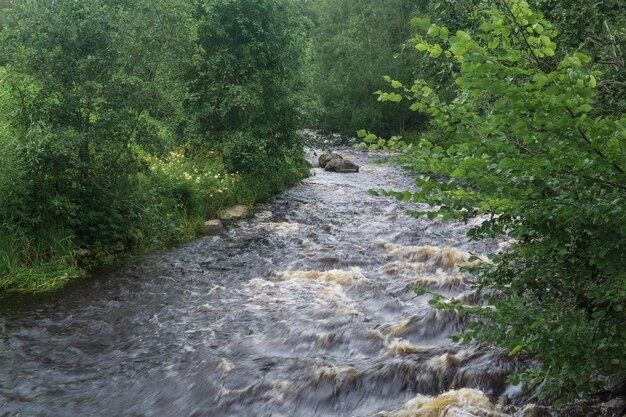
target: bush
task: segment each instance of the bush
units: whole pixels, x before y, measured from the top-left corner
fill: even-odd
[[[426,35],[414,38],[415,47],[433,58],[449,59],[460,70],[454,77],[458,92],[450,102],[442,99],[422,80],[407,88],[391,79],[392,91],[380,94],[380,101],[411,101],[411,109],[428,113],[437,137],[449,138],[436,144],[423,140],[414,148],[368,135],[365,139],[374,146],[400,147],[407,152],[414,169],[423,173],[417,182],[421,189],[418,193],[397,193],[398,198],[427,202],[440,208],[439,212],[422,212],[415,214],[462,220],[481,215],[487,220],[468,233],[472,240],[505,235],[516,241],[508,252],[491,256],[491,261],[472,269],[477,274],[477,288],[499,295],[488,299],[491,308],[464,306],[454,300],[432,299],[436,306],[478,316],[463,339],[503,345],[512,355],[525,354],[540,360],[511,379],[527,388],[542,387],[541,397],[566,401],[583,394],[597,392],[612,378],[619,381],[626,376],[626,359],[623,348],[626,344],[626,257],[626,203],[626,118],[595,115],[596,89],[601,73],[589,67],[591,59],[579,51],[556,60],[555,28],[524,1],[509,0],[483,3],[483,22],[478,33],[455,32],[422,18],[413,21]]]
[[[141,252],[202,234],[205,218],[215,216],[218,209],[233,203],[251,204],[302,178],[303,170],[293,168],[298,146],[294,133],[300,119],[298,71],[303,49],[303,23],[298,4],[289,0],[270,2],[218,0],[109,1],[101,0],[23,0],[2,8],[0,36],[0,225],[2,252],[0,291],[38,291],[55,287],[77,274],[76,253],[83,268],[114,261],[121,254]]]

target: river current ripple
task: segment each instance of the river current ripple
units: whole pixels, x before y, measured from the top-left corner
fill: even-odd
[[[336,174],[313,168],[314,174],[299,185],[255,209],[254,217],[230,225],[224,235],[207,237],[105,272],[51,296],[0,309],[0,416],[364,416],[505,416],[503,404],[518,401],[521,392],[504,381],[516,364],[500,351],[452,343],[446,336],[462,329],[467,324],[452,314],[433,310],[426,297],[417,297],[410,289],[417,284],[473,304],[479,301],[470,286],[470,279],[457,269],[466,262],[469,252],[485,254],[498,249],[498,242],[469,243],[465,234],[470,225],[411,218],[404,212],[417,206],[367,194],[369,189],[408,190],[415,188],[412,176],[398,167],[373,163],[377,155],[347,148],[337,150],[362,166],[359,174]]]

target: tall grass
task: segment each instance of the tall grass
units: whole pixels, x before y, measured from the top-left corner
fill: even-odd
[[[18,228],[3,225],[0,229],[0,291],[35,293],[53,290],[61,287],[71,279],[83,275],[83,271],[78,266],[74,254],[74,247],[71,235],[66,230],[52,226],[28,235]]]

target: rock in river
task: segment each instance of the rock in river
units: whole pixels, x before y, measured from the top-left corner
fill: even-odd
[[[330,153],[328,153],[322,154],[319,158],[318,163],[321,168],[325,168],[326,166],[330,161],[339,159],[340,160],[344,158],[340,155],[333,152]]]
[[[349,160],[345,159],[335,159],[330,161],[326,164],[325,169],[327,171],[342,173],[359,172],[359,166],[353,162]]]

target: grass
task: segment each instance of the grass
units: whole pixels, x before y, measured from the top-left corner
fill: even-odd
[[[62,287],[73,278],[84,276],[84,271],[78,266],[74,253],[74,244],[67,230],[51,228],[46,229],[33,236],[29,236],[18,230],[12,230],[5,226],[0,231],[0,292],[37,293],[55,290]]]

